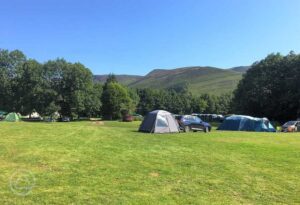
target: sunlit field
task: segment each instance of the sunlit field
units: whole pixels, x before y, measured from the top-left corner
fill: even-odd
[[[113,122],[96,123],[92,122],[52,123],[8,123],[0,122],[0,204],[243,204],[296,204],[300,202],[300,133],[285,134],[278,133],[230,132],[220,132],[215,130],[207,134],[200,132],[196,133],[164,134],[147,134],[137,132],[139,122],[129,123]]]

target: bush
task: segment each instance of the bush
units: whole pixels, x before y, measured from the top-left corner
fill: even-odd
[[[141,115],[133,115],[132,118],[133,116],[133,121],[143,121],[144,117]]]

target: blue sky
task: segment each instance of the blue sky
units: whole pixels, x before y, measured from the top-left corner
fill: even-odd
[[[185,66],[214,66],[224,68],[243,65],[249,65],[273,52],[280,52],[285,55],[291,50],[300,53],[300,0],[101,0],[95,1],[87,0],[83,1],[67,0],[2,0],[0,6],[1,19],[0,24],[0,48],[9,49],[20,49],[30,58],[34,58],[41,62],[58,57],[62,57],[71,62],[81,62],[89,68],[96,74],[112,73],[121,74],[138,74],[143,75],[156,68],[173,68]]]

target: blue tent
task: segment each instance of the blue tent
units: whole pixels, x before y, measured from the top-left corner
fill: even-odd
[[[249,116],[237,115],[233,115],[231,116],[226,118],[223,122],[218,128],[218,130],[222,130],[241,131],[247,131],[266,132],[276,132],[276,131],[270,122],[267,118],[257,118]]]

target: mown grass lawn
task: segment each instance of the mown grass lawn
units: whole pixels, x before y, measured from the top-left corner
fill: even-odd
[[[275,133],[222,132],[214,131],[208,134],[203,133],[161,134],[146,134],[137,132],[138,123],[105,122],[101,125],[90,122],[56,123],[8,123],[0,122],[0,204],[295,204],[300,203],[300,133],[291,134]],[[21,173],[25,174],[31,173],[35,180],[31,192],[27,192],[28,185],[32,184],[30,177],[19,181],[15,176]],[[11,183],[16,184],[12,190]],[[25,196],[19,194],[26,192]]]

